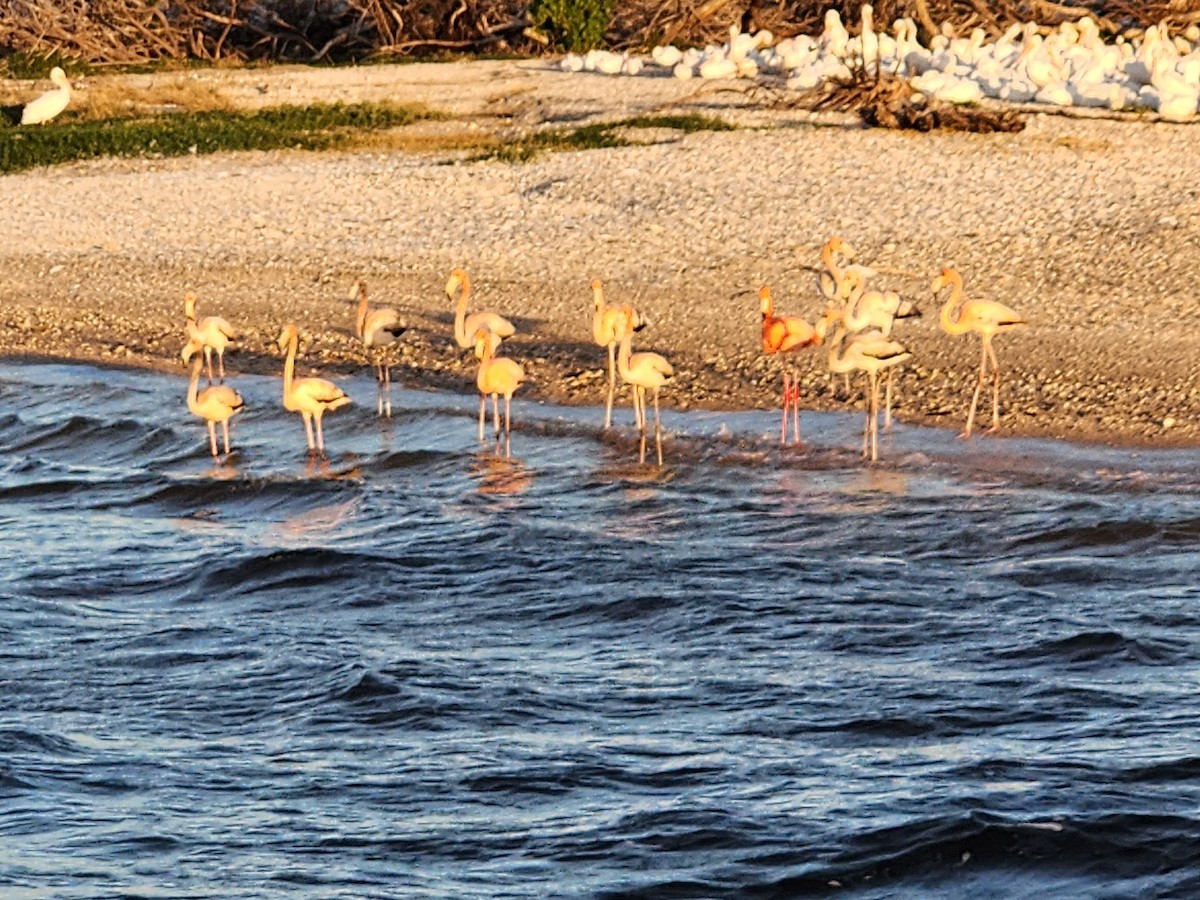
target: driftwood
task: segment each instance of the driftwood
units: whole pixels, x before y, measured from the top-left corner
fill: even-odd
[[[547,39],[530,28],[529,0],[156,0],[0,0],[0,58],[15,53],[72,58],[98,63],[133,63],[165,58],[302,60],[355,59],[377,54],[419,55],[450,51],[534,54],[549,50]],[[615,0],[604,43],[611,48],[643,50],[660,43],[699,45],[724,41],[732,25],[744,30],[768,29],[780,36],[821,31],[826,9],[836,9],[851,32],[858,31],[862,0]],[[1177,31],[1200,22],[1200,0],[875,0],[875,21],[881,28],[904,16],[913,17],[926,39],[945,27],[960,35],[978,27],[994,37],[1015,21],[1036,21],[1049,27],[1090,14],[1107,34],[1134,33],[1162,21]]]

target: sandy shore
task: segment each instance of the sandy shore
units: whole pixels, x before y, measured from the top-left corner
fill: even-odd
[[[603,279],[611,302],[634,302],[653,320],[638,346],[664,353],[678,366],[663,403],[680,407],[766,408],[777,405],[782,361],[761,354],[756,288],[769,282],[781,311],[814,319],[824,304],[814,284],[822,243],[840,233],[880,275],[876,282],[920,303],[926,315],[898,330],[914,357],[900,382],[900,420],[961,428],[974,382],[979,342],[941,333],[929,283],[948,263],[964,272],[967,294],[1007,302],[1029,319],[1026,329],[999,338],[1004,432],[1164,446],[1200,444],[1200,308],[1193,293],[1200,271],[1200,164],[1194,128],[1145,121],[1037,115],[1016,135],[916,134],[861,129],[851,117],[766,109],[741,83],[702,85],[670,79],[566,75],[538,62],[477,62],[320,70],[287,68],[126,77],[131,85],[187,77],[241,106],[373,98],[427,104],[448,117],[410,127],[438,136],[484,128],[505,135],[644,113],[695,112],[719,115],[742,127],[730,132],[638,131],[639,147],[547,154],[527,163],[465,162],[452,152],[258,153],[167,160],[99,161],[5,177],[0,308],[0,354],[78,358],[179,371],[184,292],[197,292],[202,314],[220,313],[245,333],[228,361],[231,371],[277,371],[269,343],[287,319],[302,327],[304,362],[330,375],[359,368],[364,362],[350,335],[349,285],[365,278],[375,302],[399,309],[411,326],[398,359],[397,379],[413,386],[473,392],[474,361],[453,345],[444,283],[451,267],[462,264],[473,276],[475,303],[509,314],[522,330],[505,348],[531,371],[527,397],[601,403],[604,351],[590,342],[591,279]],[[826,375],[822,352],[799,356],[806,407],[828,409],[859,402]]]

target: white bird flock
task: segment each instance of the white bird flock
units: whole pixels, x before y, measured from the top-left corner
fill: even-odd
[[[1151,26],[1139,39],[1105,42],[1095,21],[1087,16],[1051,29],[1033,23],[1015,24],[992,43],[979,27],[965,37],[954,37],[947,23],[927,48],[918,41],[916,24],[911,18],[899,18],[888,32],[875,30],[872,7],[864,4],[858,35],[851,35],[834,8],[826,12],[823,31],[819,36],[799,35],[777,41],[769,31],[743,33],[734,25],[725,44],[682,50],[673,46],[654,47],[648,59],[596,49],[583,56],[569,54],[560,62],[563,71],[626,75],[670,75],[683,79],[752,78],[760,74],[785,75],[788,89],[809,91],[833,79],[847,78],[860,66],[906,77],[919,93],[945,102],[967,104],[987,98],[1012,103],[1039,103],[1062,107],[1089,107],[1113,110],[1151,110],[1168,122],[1193,121],[1200,106],[1200,26],[1193,25],[1179,35],[1170,35],[1165,25]]]

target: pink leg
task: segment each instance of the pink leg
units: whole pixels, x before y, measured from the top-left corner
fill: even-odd
[[[783,377],[783,397],[781,429],[781,444],[786,443],[787,428],[788,420],[788,411],[790,399],[790,392],[789,373],[785,370]]]
[[[484,440],[484,435],[486,412],[486,395],[481,393],[480,408],[478,431],[478,439],[481,444]]]
[[[210,440],[210,447],[211,453],[215,460],[218,454],[217,449],[215,427],[215,423],[210,420],[207,424]]]
[[[314,452],[315,448],[311,414],[302,412],[302,416],[305,426],[308,448],[310,453]]]

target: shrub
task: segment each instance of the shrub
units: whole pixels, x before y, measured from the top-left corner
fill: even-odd
[[[529,8],[529,15],[534,28],[542,32],[556,48],[572,51],[586,51],[600,46],[611,19],[615,0],[533,0]]]

